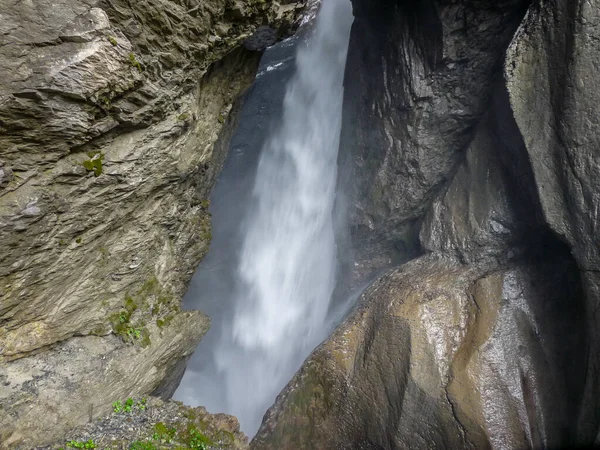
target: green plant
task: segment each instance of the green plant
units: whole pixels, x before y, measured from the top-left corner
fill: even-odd
[[[72,440],[66,443],[66,446],[70,448],[85,449],[95,449],[97,446],[94,441],[90,439],[90,440],[83,442],[85,441],[78,441]]]
[[[142,72],[143,70],[140,63],[139,62],[136,58],[133,52],[129,53],[129,59],[132,66],[138,69],[138,71]]]
[[[146,408],[146,399],[144,398],[137,402],[132,398],[127,398],[124,402],[117,400],[112,404],[114,413],[131,413],[136,409],[143,412]]]
[[[138,340],[141,338],[142,334],[142,330],[138,328],[128,328],[126,332],[126,333],[129,338]]]
[[[177,118],[177,120],[182,121],[186,121],[190,118],[190,114],[188,113],[181,113]]]
[[[94,172],[95,177],[100,176],[103,172],[103,164],[104,154],[100,152],[87,152],[90,159],[83,162],[84,168],[89,172]]]
[[[130,446],[129,445],[129,450],[157,450],[157,448],[152,442],[148,441],[141,441],[137,440],[137,441],[132,442]]]
[[[132,410],[135,402],[134,401],[132,398],[128,398],[125,402],[123,410],[126,413],[130,413]]]
[[[187,441],[187,444],[190,449],[204,450],[208,450],[208,447],[216,445],[207,436],[201,433],[193,427],[191,427],[188,432],[189,433],[189,437]]]
[[[113,36],[109,36],[108,39],[110,43],[114,46],[117,46],[118,43],[116,38]]]
[[[173,427],[167,427],[163,422],[159,422],[154,425],[154,432],[152,436],[153,439],[159,441],[166,443],[170,443],[174,440],[177,430]]]

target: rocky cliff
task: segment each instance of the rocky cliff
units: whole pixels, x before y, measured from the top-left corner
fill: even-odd
[[[599,132],[597,95],[600,76],[595,68],[600,34],[600,2],[578,0],[490,1],[476,0],[408,2],[354,0],[356,17],[349,57],[341,165],[349,172],[341,185],[349,190],[346,206],[351,225],[345,241],[356,257],[351,279],[361,279],[400,260],[407,251],[426,254],[387,273],[364,292],[358,307],[310,357],[270,409],[252,446],[257,449],[297,449],[566,448],[595,445],[600,428],[597,309],[600,299],[598,273]]]
[[[193,272],[207,250],[211,237],[207,198],[226,154],[228,137],[235,124],[239,95],[252,82],[261,50],[290,29],[302,2],[281,5],[260,0],[199,1],[195,0],[87,0],[29,1],[7,0],[0,9],[0,371],[0,443],[4,446],[28,446],[57,439],[64,430],[107,412],[116,399],[153,392],[166,397],[173,392],[187,359],[209,326],[209,319],[200,312],[180,312],[179,303]]]
[[[353,0],[355,18],[347,66],[341,152],[339,214],[350,223],[338,240],[347,262],[343,279],[346,288],[389,270],[364,292],[358,305],[329,339],[314,351],[269,411],[251,447],[258,449],[479,449],[568,448],[600,444],[600,339],[596,314],[600,300],[598,211],[600,207],[599,103],[600,0]],[[28,1],[8,0],[0,12],[0,324],[0,445],[26,448],[61,438],[65,430],[107,413],[115,400],[152,393],[168,398],[210,321],[201,312],[180,312],[179,301],[210,240],[209,192],[223,161],[242,92],[253,78],[260,50],[290,28],[298,4],[279,5],[261,0],[92,0]],[[226,428],[237,434],[235,419],[226,418]],[[101,425],[80,433],[104,433]],[[173,411],[171,402],[156,411]],[[141,423],[140,436],[151,429]]]

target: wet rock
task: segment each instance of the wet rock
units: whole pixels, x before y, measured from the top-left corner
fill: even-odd
[[[420,227],[420,241],[429,255],[396,268],[369,287],[352,315],[311,355],[268,412],[251,447],[260,449],[570,448],[597,444],[600,342],[596,314],[600,292],[596,219],[598,151],[593,125],[597,122],[594,57],[597,53],[598,7],[591,2],[537,1],[529,9],[506,54],[503,80],[497,74],[509,40],[497,27],[513,32],[526,3],[502,3],[494,12],[505,11],[500,22],[492,20],[493,8],[485,2],[424,2],[398,20],[399,2],[356,2],[354,71],[347,74],[347,87],[361,83],[368,95],[347,100],[346,145],[350,192],[345,206],[354,227],[350,234],[360,266],[393,264]],[[389,37],[398,23],[405,36],[367,47],[378,23]],[[438,18],[442,32],[420,35],[418,25],[433,30],[426,18]],[[457,107],[447,115],[444,100]],[[469,11],[479,7],[478,24]],[[396,46],[404,41],[413,45],[399,51]],[[464,47],[470,36],[479,40]],[[457,69],[464,78],[452,79]],[[450,58],[454,51],[466,58]]]
[[[409,263],[381,278],[365,292],[357,309],[309,358],[269,411],[251,447],[257,449],[347,449],[514,448],[558,448],[568,443],[577,427],[577,413],[583,390],[586,333],[584,328],[585,314],[576,264],[559,248],[552,256],[491,273],[431,256]]]
[[[597,212],[600,204],[600,157],[597,151],[600,137],[595,131],[598,121],[597,108],[600,95],[597,88],[600,82],[595,66],[595,56],[600,49],[600,44],[596,38],[600,33],[600,13],[595,2],[577,2],[553,1],[531,9],[508,51],[505,70],[511,105],[530,157],[545,218],[554,231],[571,244],[582,269],[595,271],[600,269],[600,247]]]
[[[461,164],[447,189],[433,203],[424,220],[420,234],[422,246],[426,251],[440,253],[456,258],[461,262],[496,267],[524,256],[536,248],[547,234],[542,216],[532,171],[521,136],[513,117],[504,83],[500,80],[495,84],[493,97],[488,110],[477,127],[476,133]]]
[[[275,31],[269,27],[263,26],[257,29],[254,34],[245,41],[243,46],[249,50],[258,51],[262,51],[272,45],[277,41],[277,37]]]
[[[510,46],[506,59],[505,74],[514,116],[524,140],[533,171],[545,221],[554,232],[569,244],[582,272],[589,314],[587,328],[591,338],[584,404],[580,417],[580,436],[588,443],[596,442],[600,421],[598,411],[600,340],[598,323],[594,313],[600,303],[600,292],[598,288],[598,272],[600,268],[600,249],[598,211],[600,203],[600,162],[598,124],[598,113],[600,77],[596,67],[597,55],[600,48],[600,4],[596,1],[555,1],[542,2],[532,7]]]

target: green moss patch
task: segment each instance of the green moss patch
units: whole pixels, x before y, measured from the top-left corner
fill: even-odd
[[[145,347],[151,344],[150,334],[147,325],[153,321],[160,330],[170,324],[180,310],[178,299],[167,288],[163,287],[155,276],[150,276],[136,292],[126,294],[120,310],[110,315],[108,319],[114,334],[118,335],[126,342],[137,344]]]
[[[140,72],[144,71],[143,70],[142,67],[140,63],[133,52],[129,53],[129,58],[130,64]]]

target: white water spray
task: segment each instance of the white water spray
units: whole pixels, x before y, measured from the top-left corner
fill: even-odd
[[[251,436],[258,430],[262,416],[314,347],[322,341],[330,330],[327,314],[335,282],[335,245],[332,216],[337,176],[337,161],[341,124],[343,81],[352,17],[350,0],[323,0],[314,30],[299,50],[296,59],[296,73],[287,86],[281,122],[268,139],[261,153],[253,194],[253,201],[242,228],[244,237],[237,272],[236,295],[231,325],[225,325],[214,353],[219,382],[224,387],[225,397],[221,410],[238,417],[244,431]]]

